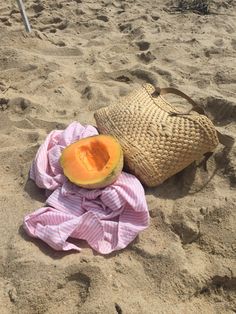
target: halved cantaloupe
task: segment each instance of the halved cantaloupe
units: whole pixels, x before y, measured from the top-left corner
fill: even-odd
[[[70,181],[79,186],[89,189],[102,188],[114,183],[122,171],[123,165],[123,152],[120,144],[113,136],[107,135],[97,135],[82,139],[70,145],[64,149],[60,158],[60,163],[63,169],[64,174]]]

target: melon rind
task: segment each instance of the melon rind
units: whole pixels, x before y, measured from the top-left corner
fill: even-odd
[[[111,168],[109,173],[105,176],[107,177],[102,177],[92,182],[86,182],[86,183],[78,179],[72,178],[67,172],[64,165],[64,153],[66,149],[67,148],[64,149],[60,158],[60,164],[63,170],[64,174],[71,182],[80,187],[88,189],[95,189],[104,188],[114,183],[117,179],[121,173],[124,165],[124,161],[123,152],[121,146],[117,140],[117,139],[110,135],[95,135],[97,136],[92,136],[85,139],[88,139],[101,136],[103,136],[101,137],[107,136],[113,139],[116,144],[118,144],[119,149],[118,152],[120,155],[117,163]]]

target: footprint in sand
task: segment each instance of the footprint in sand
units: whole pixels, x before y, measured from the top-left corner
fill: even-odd
[[[67,46],[66,45],[66,43],[64,41],[60,40],[59,41],[53,42],[56,46],[63,47]]]
[[[150,45],[150,43],[146,41],[142,41],[144,40],[140,41],[137,41],[136,44],[138,47],[140,51],[144,51],[149,49]]]
[[[16,258],[14,256],[13,260],[9,260],[8,265],[8,269],[6,272],[6,276],[9,275],[9,280],[8,284],[5,288],[8,292],[9,297],[11,302],[14,302],[17,308],[24,313],[42,312],[46,312],[50,304],[51,294],[54,298],[54,301],[59,305],[61,300],[57,294],[57,287],[58,283],[62,282],[59,271],[52,266],[44,265],[39,262],[35,263],[28,261],[17,261],[16,263]],[[37,276],[31,276],[37,268]],[[50,280],[49,274],[52,274],[54,280]],[[47,286],[47,293],[45,293],[44,286]],[[21,280],[22,276],[26,279]],[[35,286],[35,282],[37,282],[37,286]],[[16,253],[17,256],[17,250]]]
[[[97,19],[103,21],[104,22],[108,22],[109,20],[109,18],[105,15],[99,15],[98,14]]]
[[[31,101],[21,97],[16,97],[18,98],[7,99],[9,98],[0,98],[0,110],[4,111],[8,111],[22,115],[28,114],[31,110],[32,106],[34,109],[34,106],[32,102]]]
[[[164,69],[161,68],[156,66],[157,65],[154,65],[150,67],[150,70],[155,73],[157,73],[158,77],[159,77],[167,82],[169,83],[167,84],[173,84],[174,82],[173,76],[174,78],[174,76],[172,72],[168,70]]]
[[[8,104],[9,100],[10,99],[4,98],[0,98],[0,110],[3,111],[7,110],[9,106]]]
[[[81,303],[85,303],[89,295],[89,291],[91,284],[91,278],[87,275],[80,271],[66,277],[68,283],[78,285],[79,294]]]
[[[42,5],[41,1],[35,1],[35,3],[33,3],[31,7],[34,11],[34,12],[38,14],[38,13],[42,13],[42,12],[45,8],[43,4]]]
[[[67,28],[69,21],[65,19],[63,19],[57,16],[52,16],[50,17],[42,17],[39,21],[39,22],[44,25],[40,27],[39,28],[40,31],[48,30],[53,33],[57,31],[59,28],[59,30],[63,30]]]
[[[82,92],[82,98],[86,98],[87,100],[91,100],[93,96],[92,90],[91,86],[87,85],[89,86],[86,86],[84,90]]]
[[[148,70],[140,69],[139,68],[137,69],[131,70],[130,73],[137,78],[143,81],[151,84],[156,85],[157,81],[157,79],[155,75],[155,74]]]
[[[130,33],[132,30],[132,24],[130,23],[126,23],[122,24],[119,24],[119,30],[123,33]]]
[[[121,75],[114,78],[115,82],[116,81],[128,83],[132,82],[131,78],[126,75]]]
[[[5,25],[6,26],[12,26],[12,24],[10,20],[7,16],[0,16],[0,26],[1,24],[1,23]]]
[[[21,97],[17,97],[17,98],[10,99],[7,104],[8,108],[12,111],[10,112],[16,113],[19,115],[23,115],[28,114],[31,110],[31,108],[33,105],[30,100]]]
[[[223,293],[227,293],[231,292],[234,293],[236,289],[236,277],[234,276],[230,278],[230,277],[226,275],[224,276],[220,275],[216,274],[218,275],[212,276],[212,277],[207,283],[198,293],[198,294],[205,295],[209,295],[210,292],[215,290],[219,291],[220,290],[225,292]]]
[[[155,21],[159,20],[160,18],[160,16],[156,15],[151,15],[151,18]]]
[[[21,227],[18,234],[13,237],[7,248],[8,254],[5,262],[0,270],[0,277],[4,274],[4,278],[8,278],[8,282],[4,282],[4,288],[9,296],[10,302],[15,303],[16,311],[20,310],[23,313],[45,313],[64,313],[68,311],[70,313],[78,313],[79,309],[85,305],[90,307],[90,295],[99,295],[101,290],[107,285],[107,279],[103,274],[100,267],[87,265],[84,264],[83,260],[78,264],[65,267],[64,264],[56,263],[51,260],[51,264],[45,263],[44,258],[40,259],[35,262],[31,258],[37,248],[33,245],[29,245],[29,239],[22,227]],[[63,257],[64,253],[55,252],[51,249],[40,242],[35,241],[40,249],[46,252],[54,258]],[[32,254],[27,260],[26,253],[30,250]],[[45,294],[45,286],[48,288]],[[24,279],[22,282],[22,275]],[[7,265],[6,269],[4,265]]]
[[[138,57],[143,63],[148,64],[155,60],[157,58],[149,51],[145,52],[143,52],[137,55]]]
[[[236,120],[236,107],[234,103],[228,100],[223,98],[211,97],[207,97],[205,101],[205,104],[207,112],[209,112],[214,122],[218,123],[218,125],[226,125],[231,122]]]

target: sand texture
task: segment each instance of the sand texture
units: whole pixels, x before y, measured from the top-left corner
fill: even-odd
[[[24,0],[33,31],[30,35],[25,32],[15,0],[1,0],[0,5],[0,247],[0,314],[7,314],[61,314],[164,314],[215,313],[220,314],[236,312],[236,238],[235,234],[236,212],[236,147],[229,152],[220,145],[208,164],[208,171],[190,166],[184,171],[168,180],[159,187],[145,190],[151,217],[151,224],[127,249],[107,256],[101,256],[92,251],[85,243],[80,243],[84,248],[81,253],[70,253],[55,252],[42,242],[30,239],[21,228],[24,215],[42,206],[46,199],[43,191],[28,179],[29,168],[39,146],[52,129],[62,129],[74,120],[84,124],[94,124],[94,111],[115,101],[143,83],[148,82],[162,87],[173,86],[182,90],[203,106],[219,130],[234,137],[236,133],[236,2],[232,0],[221,1],[217,0],[102,0]]]

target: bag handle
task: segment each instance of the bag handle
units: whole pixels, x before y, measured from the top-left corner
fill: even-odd
[[[184,113],[181,113],[173,112],[169,114],[173,116],[184,115],[189,115],[192,110],[196,111],[200,114],[202,114],[206,115],[206,114],[203,108],[198,105],[193,99],[181,91],[175,88],[170,87],[164,88],[160,88],[155,86],[155,91],[150,95],[154,97],[162,96],[169,93],[175,94],[185,99],[192,105],[191,109]],[[227,147],[231,148],[234,144],[234,140],[231,136],[224,134],[223,134],[217,130],[216,130],[218,138],[220,143],[226,147]]]
[[[175,88],[170,87],[164,88],[155,87],[155,91],[152,93],[152,97],[161,96],[162,96],[169,93],[175,94],[187,100],[192,106],[192,107],[190,110],[185,113],[176,113],[174,112],[170,114],[172,115],[180,115],[191,114],[189,113],[193,110],[201,114],[205,114],[205,113],[204,109],[197,104],[193,99],[181,91]]]

